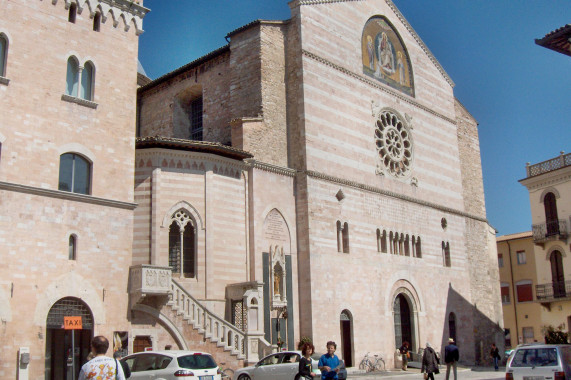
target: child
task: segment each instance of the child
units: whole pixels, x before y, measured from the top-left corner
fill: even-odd
[[[312,361],[311,356],[314,350],[314,346],[310,343],[305,343],[302,347],[302,353],[303,357],[301,359],[299,363],[299,373],[300,379],[311,379],[316,375],[312,371]]]

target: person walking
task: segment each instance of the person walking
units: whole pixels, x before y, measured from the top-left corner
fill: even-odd
[[[402,357],[402,370],[407,372],[407,368],[409,356],[409,343],[405,340],[399,350]]]
[[[329,380],[333,379],[338,380],[338,375],[340,363],[338,357],[334,354],[336,349],[336,344],[332,341],[328,341],[326,345],[327,349],[327,354],[322,355],[318,363],[318,367],[321,372],[321,380]]]
[[[317,375],[312,371],[312,361],[311,356],[314,351],[314,346],[310,343],[304,343],[301,350],[302,354],[302,357],[299,363],[299,373],[300,379],[305,379],[310,380]]]
[[[439,374],[439,361],[436,354],[434,350],[431,346],[429,342],[427,342],[422,359],[421,373],[425,373],[424,379],[430,379],[434,380],[434,374]]]
[[[491,347],[490,356],[492,357],[494,365],[495,371],[498,371],[499,367],[498,365],[500,357],[499,350],[496,346],[495,343],[492,343]]]
[[[131,372],[129,367],[127,363],[123,361],[121,361],[122,357],[122,352],[123,351],[119,350],[115,352],[114,351],[113,358],[116,359],[122,368],[126,379],[129,379],[131,375]]]
[[[79,374],[78,380],[126,380],[121,366],[118,361],[105,355],[109,347],[109,340],[103,336],[97,336],[92,339],[91,347],[94,358],[83,365]]]
[[[454,343],[454,339],[449,337],[449,344],[445,348],[445,361],[447,369],[446,370],[446,380],[449,380],[451,366],[453,368],[454,380],[457,380],[457,363],[459,359],[459,351],[458,347]]]

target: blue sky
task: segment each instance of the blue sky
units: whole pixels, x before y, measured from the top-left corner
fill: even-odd
[[[531,230],[531,219],[528,191],[517,181],[525,177],[525,162],[536,163],[558,156],[561,150],[571,153],[571,58],[536,45],[534,39],[542,37],[549,32],[571,22],[571,2],[567,0],[517,0],[394,0],[395,3],[456,84],[455,95],[478,121],[488,221],[502,235]],[[144,33],[140,36],[139,57],[147,75],[154,79],[214,50],[226,44],[224,37],[231,31],[256,19],[283,20],[291,17],[287,0],[144,0],[144,5],[152,10],[144,19]]]

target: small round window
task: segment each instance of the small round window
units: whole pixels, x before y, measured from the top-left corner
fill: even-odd
[[[409,128],[398,114],[390,110],[384,110],[380,112],[375,125],[375,143],[378,156],[377,169],[377,173],[387,173],[398,178],[403,178],[410,174],[413,161],[413,146],[412,137]]]

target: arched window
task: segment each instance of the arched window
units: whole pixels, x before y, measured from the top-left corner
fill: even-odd
[[[387,253],[387,235],[386,230],[383,230],[381,238],[381,252],[386,253]]]
[[[393,241],[393,233],[391,230],[389,233],[389,240],[390,254],[392,254],[394,253],[393,248],[394,248]]]
[[[81,156],[74,153],[65,153],[60,156],[59,181],[58,189],[64,191],[83,194],[90,194],[91,170],[91,163]]]
[[[172,222],[169,228],[169,265],[172,269],[173,273],[178,274],[182,277],[187,277],[192,278],[196,277],[196,247],[195,230],[194,225],[190,216],[186,211],[181,209],[176,212],[172,215]]]
[[[410,256],[409,236],[408,234],[407,234],[404,239],[404,252],[405,256]]]
[[[544,200],[544,204],[546,223],[546,236],[551,236],[559,234],[559,226],[557,208],[556,199],[555,195],[551,192],[550,192],[545,195]]]
[[[561,253],[557,250],[554,250],[550,256],[551,272],[552,276],[553,294],[555,298],[559,298],[566,297],[565,280]]]
[[[77,240],[76,236],[73,234],[69,236],[68,247],[68,259],[71,260],[76,260],[77,256],[76,257],[77,249]]]
[[[381,234],[380,229],[378,229],[376,230],[377,246],[377,252],[381,252]]]
[[[347,222],[345,222],[343,226],[342,236],[343,244],[343,253],[349,253],[349,227]]]
[[[457,343],[456,328],[456,318],[454,313],[452,311],[449,315],[448,321],[449,333],[449,338],[451,338],[453,339],[455,343]]]
[[[94,79],[94,72],[95,72],[93,64],[89,61],[85,63],[85,64],[83,69],[81,73],[81,82],[80,97],[87,100],[92,100],[93,96],[92,92]]]
[[[451,262],[450,253],[449,242],[446,242],[442,241],[442,247],[443,263],[445,267],[451,267]]]
[[[68,20],[70,23],[74,23],[76,22],[77,8],[77,4],[73,3],[71,3],[69,9]]]
[[[8,48],[8,40],[6,36],[4,34],[0,33],[0,77],[6,77],[7,56]]]
[[[419,237],[417,237],[415,248],[416,248],[416,256],[417,258],[421,258],[422,257],[421,242],[421,238]]]
[[[78,92],[79,74],[79,62],[74,56],[70,56],[67,62],[66,88],[66,95],[77,97]]]
[[[343,243],[342,230],[343,230],[342,226],[341,221],[337,221],[336,224],[337,229],[336,230],[337,244],[337,248],[338,252],[342,252]]]
[[[101,12],[99,11],[98,10],[95,14],[93,21],[93,31],[99,32],[100,31],[101,19]]]

